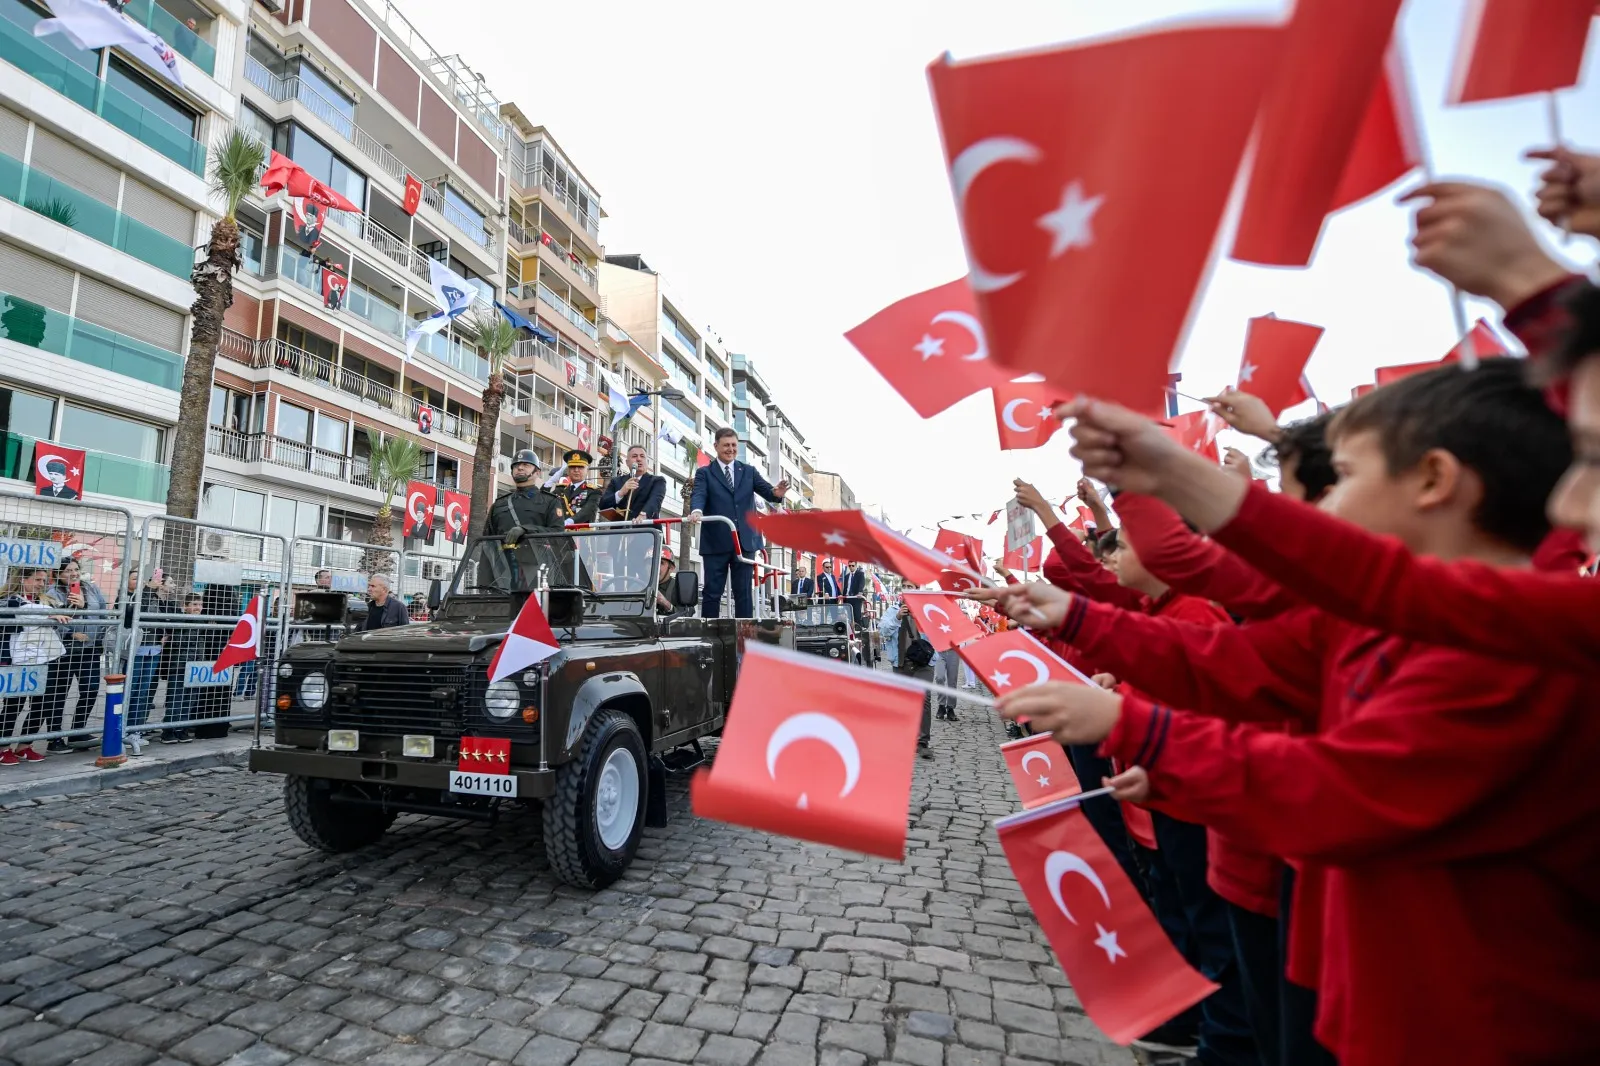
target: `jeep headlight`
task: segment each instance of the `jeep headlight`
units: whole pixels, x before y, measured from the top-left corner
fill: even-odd
[[[320,672],[310,672],[300,682],[298,693],[300,702],[310,710],[321,710],[325,704],[328,696],[328,682],[326,676]]]
[[[521,695],[516,683],[510,680],[501,680],[488,686],[484,696],[485,709],[490,716],[499,719],[508,719],[516,714],[521,704]]]

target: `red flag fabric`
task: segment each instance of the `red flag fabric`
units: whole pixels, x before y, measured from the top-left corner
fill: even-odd
[[[989,525],[993,525],[998,519],[1001,513],[1001,510],[997,509],[991,515],[987,523]]]
[[[940,527],[937,532],[934,544],[934,549],[952,558],[966,563],[974,569],[981,571],[983,564],[983,555],[982,542],[978,538]]]
[[[1090,680],[1025,630],[1013,629],[998,632],[959,648],[960,656],[995,694],[999,695],[1045,681],[1091,684]]]
[[[227,643],[212,666],[213,673],[218,673],[233,666],[258,659],[263,605],[260,595],[250,599],[230,635]]]
[[[890,674],[836,665],[827,660],[751,641],[745,646],[739,680],[713,767],[698,771],[691,783],[691,805],[697,816],[896,859],[904,856],[914,755],[925,691]]]
[[[289,158],[273,149],[270,154],[268,167],[261,173],[260,181],[263,197],[270,196],[279,191],[286,189],[291,178],[296,172],[307,173]]]
[[[1263,100],[1244,200],[1231,252],[1233,259],[1268,265],[1303,266],[1309,262],[1326,216],[1337,206],[1335,194],[1359,140],[1402,0],[1296,0],[1293,16],[1284,35],[1282,57]]]
[[[1259,25],[1208,25],[1127,35],[1089,44],[957,63],[946,57],[930,65],[929,76],[969,260],[969,275],[996,362],[1019,373],[1038,372],[1060,390],[1115,400],[1149,413],[1160,412],[1170,359],[1178,347],[1266,84],[1281,51],[1282,29]],[[1170,175],[1184,173],[1183,196],[1171,196]]]
[[[1047,732],[1002,744],[1000,749],[1024,809],[1030,809],[1080,793],[1081,787],[1061,745]]]
[[[1220,420],[1206,411],[1195,411],[1179,415],[1162,427],[1166,433],[1185,447],[1220,464],[1220,455],[1216,442],[1216,435],[1221,425]]]
[[[977,571],[931,548],[918,544],[858,510],[824,511],[804,511],[754,513],[750,517],[765,538],[773,543],[821,556],[835,553],[851,560],[880,567],[898,574],[917,585],[938,582],[942,588],[958,590],[983,583]]]
[[[701,469],[709,466],[711,459],[710,454],[704,450],[700,450],[697,455],[696,464],[697,469]]]
[[[1002,561],[1007,570],[1039,573],[1046,553],[1043,536],[1039,536],[1018,549],[1005,551]]]
[[[436,485],[426,482],[412,481],[407,484],[405,510],[403,520],[403,538],[430,538],[434,528],[434,515],[438,502]]]
[[[1285,409],[1306,398],[1300,383],[1305,367],[1324,331],[1322,327],[1267,315],[1250,319],[1237,384],[1238,389],[1263,399],[1275,418]]]
[[[287,157],[273,150],[269,163],[261,178],[263,196],[269,196],[281,189],[294,198],[308,199],[325,207],[351,212],[360,213],[363,208],[313,176],[310,173]]]
[[[966,641],[985,635],[965,614],[952,596],[944,593],[907,591],[902,593],[903,601],[911,606],[918,629],[937,652],[946,651]]]
[[[415,215],[419,209],[423,194],[423,185],[421,181],[408,173],[405,178],[405,187],[402,208],[409,215]]]
[[[1439,361],[1376,368],[1375,373],[1376,386],[1386,385],[1417,373],[1433,369],[1443,365],[1459,362],[1469,354],[1481,359],[1509,354],[1507,349],[1485,320],[1481,319]]]
[[[325,307],[331,310],[339,310],[343,305],[349,281],[348,275],[336,265],[330,264],[322,269],[322,288]]]
[[[991,385],[1006,382],[1013,376],[988,360],[988,345],[970,286],[964,278],[899,300],[846,333],[845,337],[921,417],[928,418]]]
[[[1085,1011],[1112,1041],[1125,1045],[1213,993],[1218,988],[1185,962],[1072,798],[997,821],[999,839],[1013,873]]]
[[[1360,202],[1387,187],[1423,163],[1418,114],[1412,99],[1404,58],[1392,41],[1384,56],[1382,67],[1334,193],[1330,211],[1336,211]]]
[[[466,543],[470,520],[470,494],[448,489],[444,494],[444,502],[443,529],[447,539],[453,543]]]
[[[1578,84],[1591,21],[1596,13],[1595,0],[1474,0],[1469,5],[1457,50],[1447,102],[1459,104],[1496,100],[1569,88]]]
[[[1068,523],[1070,528],[1085,532],[1095,524],[1094,516],[1088,507],[1080,504],[1077,508],[1077,515]]]
[[[560,650],[559,642],[553,633],[536,595],[529,594],[488,666],[488,677],[491,684],[553,656]]]
[[[42,440],[35,442],[33,454],[33,480],[36,495],[49,498],[76,500],[82,498],[84,472],[86,465],[86,451]]]
[[[1054,407],[1059,403],[1071,400],[1071,396],[1052,386],[1044,384],[1017,382],[993,386],[993,402],[1001,450],[1022,450],[1041,447],[1062,428],[1062,423],[1054,414]]]

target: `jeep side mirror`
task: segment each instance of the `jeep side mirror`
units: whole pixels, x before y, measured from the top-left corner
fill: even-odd
[[[438,611],[442,605],[442,579],[435,578],[430,581],[427,596],[427,606],[431,612]]]
[[[675,574],[673,594],[674,606],[682,608],[692,608],[699,604],[700,597],[699,574],[692,570],[683,570]]]

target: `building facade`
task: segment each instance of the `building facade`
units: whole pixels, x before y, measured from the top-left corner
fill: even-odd
[[[815,471],[811,476],[814,492],[813,501],[820,510],[859,510],[859,503],[854,492],[840,474],[824,471]]]

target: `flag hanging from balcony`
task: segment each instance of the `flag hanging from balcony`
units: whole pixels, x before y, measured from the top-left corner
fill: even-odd
[[[444,499],[444,513],[443,530],[446,540],[453,543],[466,543],[470,519],[470,498],[468,494],[452,490],[446,490],[443,495]]]
[[[437,487],[431,483],[419,481],[409,481],[406,490],[406,502],[403,523],[403,537],[409,539],[413,538],[431,541],[434,530],[434,516],[438,501]]]
[[[405,178],[405,189],[403,203],[403,209],[406,214],[414,216],[418,211],[423,195],[423,183],[413,175],[407,174]]]
[[[428,264],[431,287],[440,310],[411,329],[406,336],[405,363],[411,358],[422,336],[437,333],[452,321],[466,313],[478,297],[478,291],[466,280],[445,265],[430,258]]]
[[[292,214],[298,238],[312,251],[320,247],[325,219],[325,207],[310,197],[297,197],[292,200]]]
[[[434,412],[431,406],[422,403],[418,410],[417,423],[419,432],[425,435],[431,434],[434,421]]]
[[[34,25],[33,33],[36,38],[59,32],[80,49],[95,50],[110,46],[120,46],[172,84],[182,88],[184,84],[176,62],[176,53],[164,40],[149,29],[137,24],[126,15],[97,0],[51,0],[50,7],[56,17],[41,20]]]
[[[348,276],[339,265],[326,261],[322,268],[322,291],[325,307],[331,310],[340,310],[344,303],[349,281]]]

